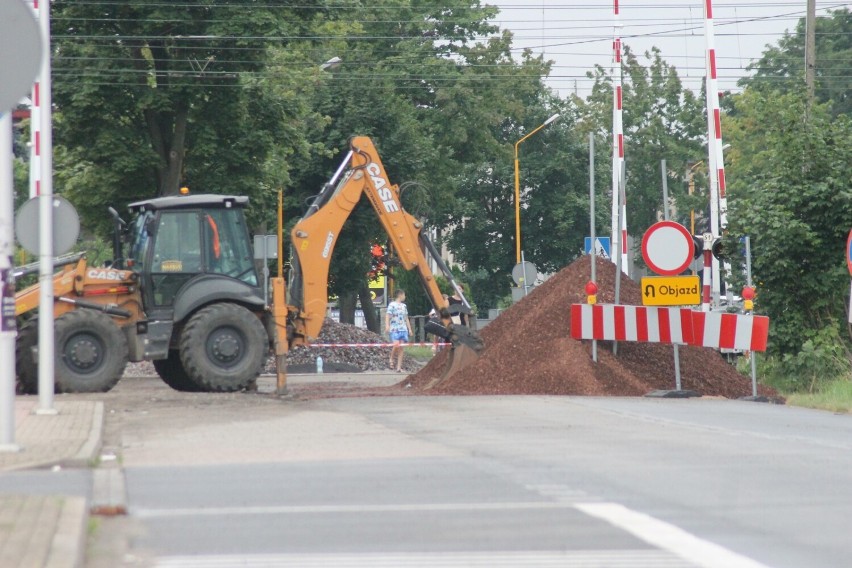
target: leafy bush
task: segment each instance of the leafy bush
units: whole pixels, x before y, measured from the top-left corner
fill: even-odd
[[[804,392],[814,393],[826,385],[838,380],[848,379],[852,370],[849,354],[839,336],[837,326],[832,325],[825,328],[803,343],[797,353],[772,356],[758,360],[759,374],[761,381],[785,393]]]

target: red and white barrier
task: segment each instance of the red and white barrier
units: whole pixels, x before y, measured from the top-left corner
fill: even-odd
[[[572,304],[571,309],[571,336],[576,339],[589,339],[644,342],[675,344],[690,344],[692,339],[691,310],[686,308],[633,306],[605,304]]]
[[[693,345],[721,349],[736,349],[746,351],[766,351],[768,337],[769,317],[761,316],[713,312],[701,312],[686,308],[597,304],[571,304],[571,337],[577,339],[644,342]]]
[[[722,349],[732,349],[762,352],[766,351],[768,338],[769,318],[765,316],[747,315],[716,312],[694,312],[692,318],[694,345]]]

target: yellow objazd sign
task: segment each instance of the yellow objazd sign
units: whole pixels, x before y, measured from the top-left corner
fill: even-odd
[[[641,279],[642,305],[669,306],[697,305],[701,303],[701,288],[698,276],[675,276],[671,277],[646,277]]]

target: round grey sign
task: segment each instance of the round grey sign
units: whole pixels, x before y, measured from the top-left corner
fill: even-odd
[[[54,256],[66,253],[73,247],[79,235],[80,226],[78,213],[72,204],[63,197],[55,195],[52,197],[53,211],[53,252]],[[39,205],[40,197],[34,197],[23,204],[18,210],[15,220],[15,230],[18,241],[23,248],[32,254],[40,255],[39,222]]]
[[[537,267],[532,263],[528,261],[524,261],[515,265],[512,271],[512,276],[514,281],[518,286],[522,286],[525,284],[528,286],[533,286],[538,277]]]
[[[31,90],[33,82],[39,71],[42,52],[42,41],[39,26],[30,8],[22,1],[0,1],[0,78],[0,113],[4,113],[14,108],[17,102]]]

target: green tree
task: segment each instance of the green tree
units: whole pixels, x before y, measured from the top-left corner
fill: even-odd
[[[552,272],[573,260],[582,246],[582,237],[587,231],[588,189],[585,144],[573,129],[575,112],[572,104],[558,99],[542,82],[550,70],[550,64],[526,51],[519,62],[511,57],[511,34],[505,33],[485,44],[469,48],[465,53],[472,66],[450,92],[451,97],[436,116],[444,127],[435,129],[454,159],[445,183],[454,189],[454,220],[448,223],[448,246],[466,269],[466,278],[475,294],[475,303],[482,309],[493,306],[511,290],[511,268],[516,264],[514,181],[514,144],[556,112],[562,117],[519,146],[521,173],[521,237],[526,259],[535,263],[541,271]],[[495,79],[484,89],[482,81],[489,74]]]
[[[852,68],[849,63],[852,58],[852,14],[848,7],[828,12],[830,16],[817,18],[815,28],[816,54],[816,78],[817,82],[816,97],[819,102],[830,102],[833,115],[849,114],[852,109],[852,97],[850,93],[850,80],[852,76]],[[804,81],[805,19],[801,18],[792,34],[787,32],[774,46],[767,47],[760,59],[750,65],[747,69],[755,73],[739,81],[741,86],[789,92],[796,92]]]
[[[758,292],[757,309],[771,317],[770,349],[773,354],[795,356],[808,340],[816,340],[827,327],[847,335],[845,310],[849,279],[843,252],[852,212],[852,195],[849,180],[852,175],[852,124],[847,116],[832,117],[829,105],[814,105],[808,113],[804,86],[788,93],[750,88],[731,100],[734,110],[726,123],[726,135],[733,145],[728,168],[730,175],[729,224],[730,250],[737,250],[736,238],[750,234],[753,259],[753,272]]]
[[[633,237],[639,239],[648,227],[657,221],[662,211],[662,187],[661,160],[666,159],[669,191],[670,197],[676,200],[679,217],[673,220],[688,222],[688,210],[694,208],[702,209],[707,206],[706,195],[703,203],[688,200],[682,178],[689,162],[701,160],[706,153],[706,115],[703,98],[684,88],[675,67],[665,62],[659,49],[655,48],[641,59],[625,44],[623,63],[623,126],[625,142],[625,158],[628,230]],[[606,148],[611,147],[613,93],[612,78],[609,72],[598,66],[589,76],[596,80],[592,92],[586,101],[580,102],[580,110],[585,130],[591,130],[606,137]],[[601,183],[601,187],[611,187],[611,167],[606,169]],[[603,227],[609,228],[609,214]]]
[[[266,164],[276,143],[298,150],[306,145],[297,123],[305,121],[304,105],[288,106],[270,96],[260,80],[268,58],[268,45],[286,43],[288,37],[304,35],[313,23],[299,9],[276,5],[258,6],[247,0],[239,0],[225,4],[204,0],[192,4],[144,3],[98,3],[56,2],[53,7],[52,30],[56,53],[54,67],[54,100],[57,106],[56,135],[57,189],[65,191],[77,205],[87,225],[107,230],[102,211],[105,203],[120,206],[132,200],[176,193],[183,183],[198,191],[257,195],[262,188]],[[309,98],[313,64],[291,72],[287,79],[302,85],[300,98]]]

